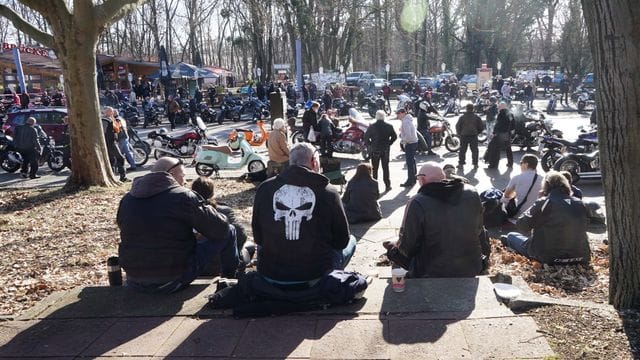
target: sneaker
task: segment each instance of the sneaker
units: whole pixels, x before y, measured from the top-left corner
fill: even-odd
[[[385,192],[387,192],[391,191],[392,187],[391,186],[387,186],[386,188],[385,186]]]
[[[38,175],[37,175],[30,175],[29,178],[32,179],[37,179],[42,177]]]
[[[416,184],[414,183],[404,183],[399,186],[403,187],[412,187]]]
[[[437,156],[437,154],[430,150],[426,153],[428,154],[426,155]]]

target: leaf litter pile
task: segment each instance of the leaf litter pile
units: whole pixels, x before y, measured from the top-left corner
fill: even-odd
[[[14,317],[55,291],[70,289],[80,285],[107,285],[106,258],[117,253],[119,234],[115,220],[119,200],[128,190],[130,185],[111,189],[94,188],[74,193],[66,193],[59,189],[0,190],[0,247],[3,255],[0,261],[0,316]],[[531,310],[527,314],[533,316],[555,352],[562,358],[580,358],[595,359],[608,358],[625,359],[640,355],[640,314],[632,311],[619,313],[560,306],[550,306]],[[535,292],[552,297],[606,303],[608,294],[608,247],[601,241],[591,241],[592,257],[590,266],[545,266],[506,249],[498,240],[492,239],[491,274],[504,274],[523,277]],[[253,184],[227,179],[216,179],[217,201],[225,203],[235,209],[236,217],[249,230],[255,188]],[[383,256],[377,265],[383,265],[385,261]]]
[[[74,193],[66,193],[59,189],[0,190],[0,250],[2,254],[0,261],[0,316],[16,316],[53,292],[68,289],[81,285],[107,285],[106,258],[117,253],[119,233],[115,220],[119,201],[131,185],[111,189],[95,188]],[[220,194],[223,188],[225,193],[215,198],[231,205],[236,209],[236,216],[247,228],[249,224],[255,185],[224,179],[216,179],[216,189]]]

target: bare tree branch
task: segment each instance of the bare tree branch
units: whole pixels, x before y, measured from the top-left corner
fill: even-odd
[[[139,5],[147,1],[148,0],[105,0],[102,4],[95,6],[95,10],[94,10],[96,22],[101,28],[105,27],[109,24],[118,20]]]
[[[30,35],[34,39],[43,45],[47,47],[54,47],[53,36],[38,29],[24,19],[14,11],[5,5],[0,5],[0,15],[6,18],[12,22],[15,27],[21,31]]]

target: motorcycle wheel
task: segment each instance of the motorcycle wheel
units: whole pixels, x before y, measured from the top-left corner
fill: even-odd
[[[225,113],[221,110],[222,111],[218,114],[217,119],[217,123],[220,125],[222,125],[224,121],[224,117],[223,113]]]
[[[168,155],[162,152],[160,152],[156,150],[154,150],[154,156],[155,160],[157,160],[165,156],[166,156]]]
[[[205,176],[208,177],[212,175],[214,171],[213,167],[207,164],[201,163],[196,163],[195,169],[197,174],[201,176]]]
[[[8,157],[8,152],[7,154],[6,152],[2,154],[2,158],[0,160],[0,167],[7,172],[12,173],[16,171],[20,168],[21,164],[10,160]]]
[[[390,115],[391,113],[391,109],[389,105],[387,104],[385,104],[385,106],[384,110],[387,115]]]
[[[291,136],[292,141],[295,145],[295,143],[305,142],[305,139],[303,134],[302,131],[295,131]]]
[[[134,160],[137,167],[142,166],[148,161],[149,155],[147,151],[146,151],[144,147],[140,146],[137,143],[133,145],[133,150]]]
[[[541,165],[544,171],[547,172],[552,169],[553,169],[553,166],[557,160],[559,160],[562,156],[561,154],[555,151],[548,151],[542,156],[541,161]]]
[[[581,169],[580,164],[576,161],[572,159],[565,159],[567,158],[558,160],[554,165],[553,168],[558,171],[568,171],[572,176],[572,183],[575,184],[580,180],[579,173]]]
[[[459,151],[460,147],[460,139],[458,135],[450,135],[445,138],[445,147],[451,152],[455,152]]]
[[[361,153],[363,160],[367,161],[370,159],[371,153],[370,155],[370,150],[368,146],[364,146],[361,152]]]
[[[65,161],[63,153],[60,151],[54,151],[52,152],[51,152],[47,160],[47,164],[51,170],[55,172],[59,172],[65,168]]]
[[[265,169],[266,168],[264,163],[262,161],[258,160],[254,160],[250,162],[249,163],[247,168],[250,173],[253,173],[261,171]]]
[[[586,103],[583,101],[579,101],[577,105],[579,106],[577,106],[578,108],[578,112],[580,113],[584,111],[586,106]]]
[[[483,143],[487,141],[488,138],[486,130],[483,130],[483,132],[479,134],[478,135],[478,141],[479,143]]]
[[[148,154],[152,153],[151,152],[151,145],[145,141],[141,140],[137,141],[133,144],[134,147],[137,146],[142,148]]]

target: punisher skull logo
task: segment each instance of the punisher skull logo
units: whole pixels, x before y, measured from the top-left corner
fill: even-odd
[[[300,228],[303,219],[307,221],[312,219],[312,215],[316,202],[315,195],[309,187],[302,187],[291,185],[284,185],[274,193],[273,201],[274,221],[284,221],[285,225],[285,236],[287,240],[299,240]]]

